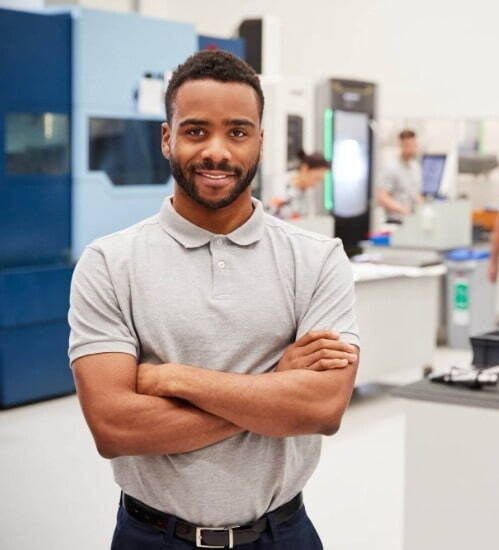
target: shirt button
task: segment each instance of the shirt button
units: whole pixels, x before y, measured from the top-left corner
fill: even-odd
[[[224,261],[221,260],[220,262],[219,260],[217,264],[220,269],[224,269],[226,265]]]
[[[223,244],[223,240],[220,238],[219,237],[216,241],[216,243],[218,246],[222,246]]]

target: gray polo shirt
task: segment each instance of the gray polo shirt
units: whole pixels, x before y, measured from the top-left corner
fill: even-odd
[[[411,211],[414,211],[416,205],[422,192],[422,172],[420,164],[416,159],[412,159],[406,163],[399,157],[387,165],[380,185],[382,189],[386,189],[397,202]],[[387,217],[402,221],[403,216],[394,212],[386,211]]]
[[[228,235],[216,235],[197,227],[179,215],[167,197],[159,214],[126,229],[97,240],[86,248],[74,272],[69,317],[71,328],[69,353],[71,361],[85,355],[106,352],[122,352],[134,355],[139,362],[162,363],[172,362],[237,373],[263,373],[273,370],[288,344],[311,329],[333,329],[340,332],[344,340],[359,345],[354,309],[354,294],[351,268],[340,241],[305,231],[264,213],[260,202],[254,200],[254,212],[248,221]],[[116,481],[124,491],[155,508],[178,516],[198,525],[215,526],[247,523],[287,502],[303,488],[319,461],[321,435],[273,438],[246,432],[200,450],[182,454],[155,456],[123,456],[111,460]]]

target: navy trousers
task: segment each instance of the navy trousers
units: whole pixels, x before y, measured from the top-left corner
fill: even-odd
[[[177,538],[174,534],[176,518],[172,517],[165,532],[139,521],[129,515],[124,508],[120,505],[117,518],[117,522],[110,550],[192,550],[196,548],[195,544]],[[255,543],[235,546],[235,550],[324,550],[318,535],[303,506],[290,520],[276,525],[270,513],[268,516],[268,528]]]

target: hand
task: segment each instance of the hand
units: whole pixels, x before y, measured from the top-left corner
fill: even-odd
[[[294,343],[287,347],[285,352],[278,364],[276,371],[282,371],[294,369],[305,369],[317,371],[327,370],[339,368],[344,368],[353,363],[357,360],[358,351],[356,347],[339,340],[339,334],[331,331],[318,331],[307,333]]]

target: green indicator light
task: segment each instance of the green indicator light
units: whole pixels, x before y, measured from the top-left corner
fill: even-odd
[[[324,153],[326,160],[331,162],[333,157],[333,124],[334,114],[332,109],[326,109],[324,113]],[[329,211],[333,210],[334,206],[333,191],[333,179],[332,170],[328,170],[325,176],[324,183],[324,208]]]

